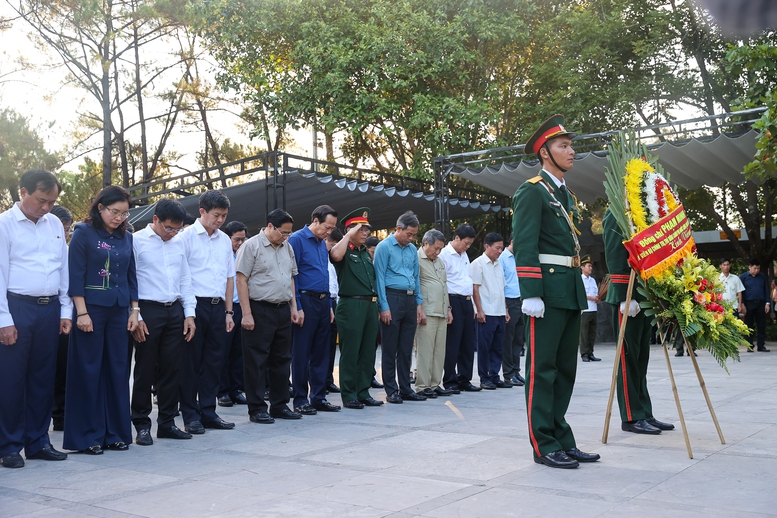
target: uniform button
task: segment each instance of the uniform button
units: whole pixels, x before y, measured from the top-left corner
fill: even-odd
[[[554,271],[554,268],[550,268],[549,271],[549,273],[554,273],[555,269]]]

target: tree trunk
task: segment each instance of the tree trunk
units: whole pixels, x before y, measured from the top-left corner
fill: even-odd
[[[103,187],[111,185],[112,155],[112,134],[111,111],[110,78],[109,74],[111,65],[110,57],[110,48],[113,30],[112,21],[112,12],[113,0],[107,0],[105,15],[106,30],[101,44],[102,50],[101,60],[102,64],[101,89],[101,100],[103,116],[103,162],[102,166],[103,176]]]

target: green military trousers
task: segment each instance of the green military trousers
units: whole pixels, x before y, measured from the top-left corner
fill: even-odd
[[[617,393],[622,423],[646,419],[653,417],[652,406],[647,387],[647,381],[646,377],[650,351],[651,318],[641,312],[634,317],[628,317],[618,373],[617,378]],[[619,305],[613,305],[613,323],[617,340],[622,315],[619,310]]]
[[[378,329],[378,314],[377,303],[365,300],[341,297],[338,302],[336,310],[336,319],[340,343],[339,379],[342,399],[344,403],[353,400],[366,399],[370,397],[369,390],[372,379],[376,353],[376,344]]]
[[[526,325],[525,391],[530,441],[535,455],[540,456],[559,450],[568,450],[576,447],[574,435],[565,418],[573,390],[577,367],[577,355],[580,326],[580,310],[561,309],[546,307],[543,318],[528,318]]]

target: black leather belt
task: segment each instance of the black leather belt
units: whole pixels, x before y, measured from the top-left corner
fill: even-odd
[[[317,299],[322,300],[328,297],[329,297],[329,293],[324,292],[324,293],[315,292],[308,290],[300,290],[300,294],[304,294]]]
[[[467,300],[471,300],[471,296],[469,295],[451,294],[449,294],[449,297],[452,297],[459,298]]]
[[[340,295],[340,298],[363,300],[369,301],[373,303],[377,303],[377,296],[364,296],[358,295],[352,296]]]
[[[151,300],[144,299],[140,299],[139,302],[146,303],[158,306],[165,307],[170,307],[179,301],[177,298],[176,300],[169,302],[162,302]]]
[[[386,291],[410,296],[414,295],[414,290],[406,290],[390,288],[386,288]]]
[[[277,303],[270,302],[268,301],[251,299],[251,302],[254,302],[263,305],[271,307],[280,308],[288,305],[289,303],[288,301]]]
[[[35,303],[39,305],[47,305],[55,300],[58,300],[58,295],[45,296],[39,297],[18,294],[11,292],[7,292],[7,295],[28,302]]]
[[[221,303],[225,301],[221,298],[217,297],[210,298],[208,297],[196,297],[196,300],[205,304],[216,305],[220,304]]]

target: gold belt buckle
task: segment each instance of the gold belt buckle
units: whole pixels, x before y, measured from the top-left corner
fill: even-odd
[[[581,265],[581,260],[579,255],[576,255],[572,257],[572,267],[580,267]]]
[[[373,296],[371,299],[372,304],[377,302],[377,296]]]

